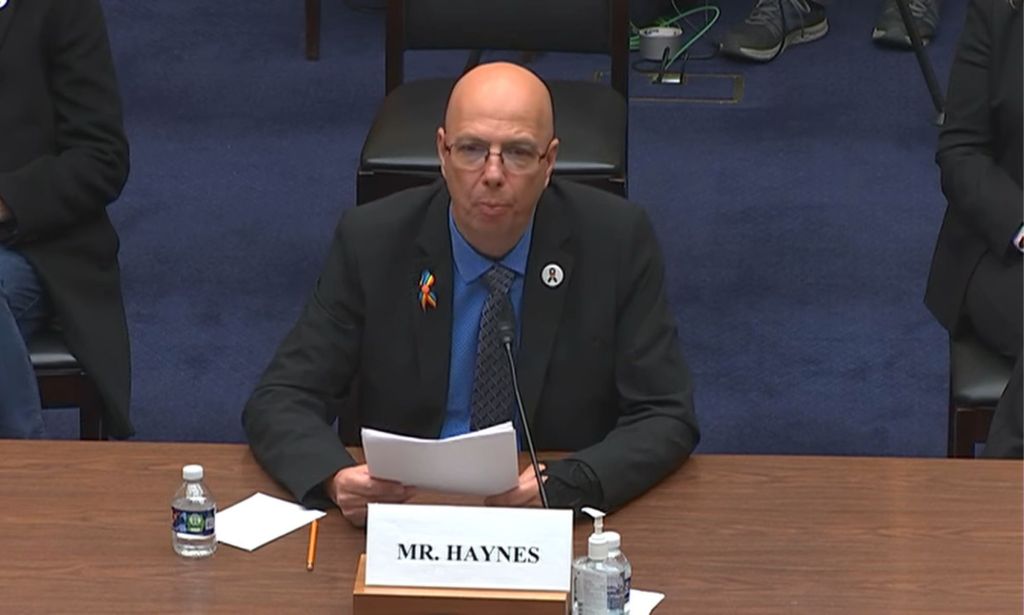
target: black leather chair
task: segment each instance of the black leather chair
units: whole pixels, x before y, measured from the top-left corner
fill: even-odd
[[[28,345],[32,364],[35,371],[40,390],[43,409],[74,407],[79,408],[80,440],[102,440],[108,438],[103,423],[104,404],[92,381],[68,349],[59,331],[53,328],[48,328],[33,336]]]
[[[562,139],[554,173],[558,176],[594,185],[624,196],[626,192],[628,104],[628,0],[442,0],[388,0],[386,24],[386,97],[376,116],[363,147],[357,177],[357,203],[365,203],[408,187],[433,182],[440,174],[434,140],[454,78],[404,81],[404,53],[408,50],[438,49],[459,50],[509,50],[527,52],[563,52],[604,54],[610,58],[610,85],[587,80],[549,81],[556,109],[556,134]]]
[[[976,444],[985,442],[996,406],[1010,378],[1013,366],[1012,361],[986,347],[969,327],[962,327],[958,332],[950,337],[950,389],[948,439],[948,456],[954,458],[974,458]]]

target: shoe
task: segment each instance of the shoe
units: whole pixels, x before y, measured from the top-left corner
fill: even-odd
[[[896,0],[885,0],[882,11],[873,30],[872,37],[877,43],[908,49],[913,49],[910,37],[906,30],[897,5]],[[921,37],[923,44],[927,45],[933,37],[939,17],[940,0],[907,0],[907,4],[911,14],[913,23]]]
[[[721,51],[728,55],[761,62],[771,61],[790,45],[811,42],[825,36],[829,29],[824,7],[808,0],[757,0],[745,21],[730,28],[724,36],[720,44]]]

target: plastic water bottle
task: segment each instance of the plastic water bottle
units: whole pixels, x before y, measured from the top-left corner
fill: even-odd
[[[171,504],[172,512],[172,545],[176,553],[186,558],[201,558],[211,556],[217,549],[215,530],[216,505],[212,495],[203,482],[204,471],[202,465],[185,465],[182,471],[183,483],[175,494]]]
[[[572,568],[572,615],[625,615],[627,590],[625,569],[620,561],[610,557],[610,540],[609,533],[603,532],[602,512],[584,507],[583,512],[594,516],[594,532],[588,539],[588,555],[575,559]]]
[[[617,532],[609,531],[604,533],[608,536],[608,558],[616,563],[623,570],[625,591],[625,597],[626,611],[628,614],[630,597],[632,568],[630,563],[621,550],[621,535]]]

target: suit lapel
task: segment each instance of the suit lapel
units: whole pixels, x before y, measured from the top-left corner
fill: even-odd
[[[0,11],[0,48],[2,48],[5,40],[17,6],[20,2],[26,0],[8,0],[5,6]]]
[[[522,324],[522,338],[518,354],[517,371],[524,406],[532,425],[540,395],[573,271],[573,254],[567,249],[566,241],[569,237],[569,226],[560,200],[553,196],[551,190],[546,190],[539,204],[535,216],[532,241],[524,285]],[[551,288],[543,282],[542,273],[550,263],[562,268],[564,276],[560,284]]]
[[[411,295],[410,308],[414,310],[413,317],[419,373],[420,400],[428,412],[421,422],[417,421],[424,429],[424,436],[437,437],[441,432],[446,406],[451,343],[453,287],[452,280],[453,272],[451,246],[447,216],[449,196],[444,188],[435,192],[416,242],[421,254],[414,260],[408,283],[414,291]],[[419,297],[419,281],[424,270],[432,273],[435,281],[432,288],[436,297],[436,307],[421,308]]]

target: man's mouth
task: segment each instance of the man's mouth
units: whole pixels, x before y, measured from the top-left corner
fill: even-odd
[[[477,204],[478,208],[486,212],[491,213],[496,213],[509,207],[507,204],[501,202],[491,201],[479,201]]]

